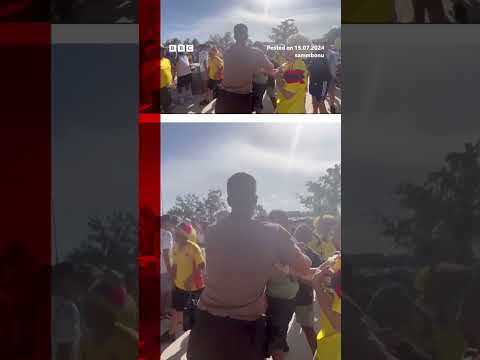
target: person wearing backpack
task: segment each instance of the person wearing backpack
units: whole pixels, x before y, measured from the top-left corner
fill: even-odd
[[[327,113],[325,102],[332,76],[328,59],[325,53],[322,53],[323,56],[312,58],[308,65],[308,71],[310,75],[309,88],[309,92],[312,96],[313,110],[313,114],[323,113]]]

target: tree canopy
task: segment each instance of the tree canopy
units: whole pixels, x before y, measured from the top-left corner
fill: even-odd
[[[268,217],[268,213],[267,212],[261,204],[257,204],[255,211],[255,216],[259,218],[264,218]]]
[[[231,46],[234,42],[234,40],[231,32],[226,32],[223,36],[219,34],[216,34],[210,35],[209,40],[210,43],[218,48],[223,49],[225,49]]]
[[[341,28],[339,27],[334,27],[328,31],[323,37],[322,39],[323,41],[324,42],[328,44],[334,44],[335,40],[341,37]]]
[[[281,24],[272,29],[272,33],[269,37],[274,43],[279,44],[286,45],[289,38],[294,35],[298,34],[299,32],[294,19],[287,19],[283,21],[282,20]]]
[[[178,196],[174,205],[167,213],[171,215],[174,215],[184,219],[188,218],[192,220],[197,219],[203,219],[211,222],[215,222],[217,212],[228,210],[228,207],[222,191],[218,189],[209,190],[209,191],[206,197],[202,198],[195,194],[187,194],[182,196]],[[268,216],[267,212],[261,204],[257,204],[255,211],[255,217],[264,218]]]
[[[133,215],[127,212],[116,211],[111,215],[104,217],[91,217],[88,221],[88,226],[89,232],[86,240],[84,240],[79,248],[73,250],[67,257],[68,260],[76,264],[92,265],[99,268],[107,268],[125,274],[131,270],[130,267],[135,265],[137,261],[138,241],[138,226],[137,221]]]
[[[453,152],[446,155],[444,164],[439,170],[430,172],[423,184],[419,185],[405,182],[398,185],[395,191],[401,207],[407,215],[394,217],[382,217],[383,231],[384,235],[392,238],[397,246],[410,250],[414,254],[422,260],[433,262],[446,260],[464,263],[471,261],[473,257],[473,243],[480,237],[480,139],[476,144],[466,143],[463,152]]]
[[[215,189],[213,190],[209,190],[207,196],[202,199],[197,195],[192,193],[181,196],[177,196],[174,206],[167,213],[171,215],[175,215],[179,217],[192,219],[199,218],[205,219],[209,221],[213,221],[216,213],[219,211],[228,209],[226,203],[223,198],[223,194],[221,190]]]
[[[299,33],[296,34],[291,36],[290,36],[288,40],[288,44],[289,46],[300,45],[310,45],[312,44],[311,40],[307,37]]]
[[[341,208],[341,164],[337,164],[332,168],[327,169],[325,174],[319,177],[317,181],[310,181],[306,183],[307,190],[308,194],[305,196],[300,195],[299,198],[301,203],[316,216],[327,214],[330,214],[336,216],[340,216]]]

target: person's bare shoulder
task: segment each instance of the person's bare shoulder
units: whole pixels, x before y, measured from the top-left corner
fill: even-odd
[[[253,56],[258,59],[262,59],[265,58],[265,54],[261,49],[253,47],[250,48],[250,49]]]
[[[282,227],[281,225],[267,221],[257,221],[257,225],[261,231],[264,231],[267,236],[265,237],[268,238],[272,238],[276,239],[281,238],[289,239],[291,237],[287,230]]]
[[[253,220],[253,223],[257,226],[266,230],[267,231],[278,231],[278,230],[280,227],[280,225],[264,220]]]

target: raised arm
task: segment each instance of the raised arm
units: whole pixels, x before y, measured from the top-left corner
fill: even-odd
[[[258,71],[262,71],[269,75],[274,76],[275,76],[276,72],[273,64],[261,50],[257,49],[257,54],[256,52],[257,60],[257,69]]]

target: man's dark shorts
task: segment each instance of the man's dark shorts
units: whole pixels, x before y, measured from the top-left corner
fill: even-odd
[[[325,81],[321,81],[317,82],[310,82],[309,88],[309,92],[312,96],[317,102],[320,102],[325,100],[329,89],[330,83],[331,82]]]
[[[191,298],[198,300],[201,294],[202,290],[194,291],[186,291],[175,287],[172,294],[172,306],[176,311],[183,312],[188,302]]]
[[[186,74],[188,75],[178,77],[177,82],[177,88],[180,93],[183,88],[191,88],[192,80],[193,79],[192,74]]]
[[[205,311],[197,310],[195,324],[189,336],[187,355],[188,360],[265,360],[266,329],[266,325],[264,321],[242,321],[233,319],[214,316]]]
[[[215,99],[218,97],[219,87],[221,80],[213,80],[209,78],[208,81],[207,85],[208,89],[212,90],[213,92],[213,98]]]
[[[208,85],[207,83],[208,89],[213,90],[217,89],[218,86],[221,82],[221,80],[214,80],[209,78],[208,81]]]
[[[268,297],[267,319],[268,323],[269,335],[268,334],[269,342],[268,348],[270,354],[276,351],[283,351],[287,346],[287,338],[289,325],[294,313],[296,305],[295,299],[288,300],[286,299],[279,299]]]
[[[226,90],[219,89],[218,93],[218,97],[216,102],[215,113],[222,114],[251,114],[253,111],[253,97],[251,93],[247,94],[238,94],[225,91]]]

